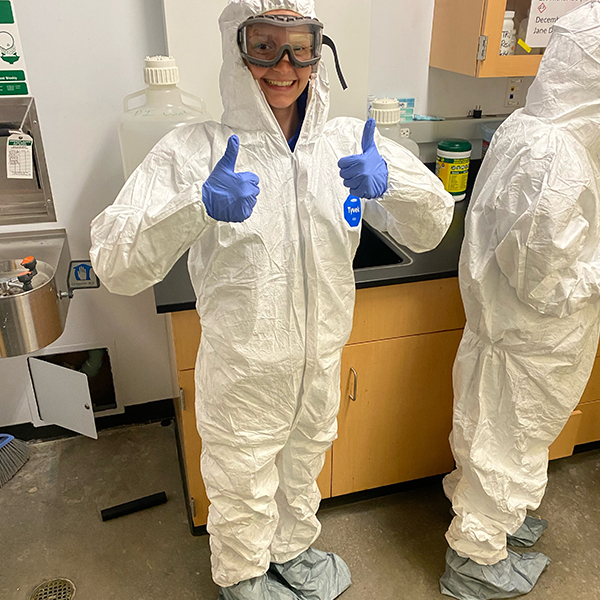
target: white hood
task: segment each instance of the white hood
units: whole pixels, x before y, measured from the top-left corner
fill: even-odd
[[[250,17],[274,10],[290,10],[307,17],[316,18],[313,0],[231,0],[219,18],[222,40],[223,62],[220,74],[220,87],[224,111],[221,122],[235,130],[266,131],[272,133],[279,133],[279,127],[268,105],[260,88],[242,59],[237,44],[237,30],[240,24]],[[324,65],[320,62],[316,72],[312,74],[309,84],[309,106],[302,126],[311,133],[320,134],[327,119],[329,104],[329,87]]]
[[[594,148],[600,144],[600,2],[593,1],[569,13],[558,20],[549,44],[545,52],[536,78],[529,91],[524,112],[568,129],[588,149]]]

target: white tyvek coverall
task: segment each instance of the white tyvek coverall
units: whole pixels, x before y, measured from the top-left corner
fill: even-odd
[[[313,0],[237,0],[227,6],[220,19],[223,42],[223,64],[220,80],[224,111],[222,123],[208,122],[179,128],[164,138],[132,175],[118,197],[92,224],[92,262],[103,284],[116,293],[132,295],[161,280],[189,246],[189,269],[203,330],[195,371],[197,422],[203,444],[201,468],[211,506],[208,518],[214,581],[223,587],[264,574],[271,562],[284,563],[306,550],[319,535],[320,525],[315,515],[321,497],[315,481],[323,466],[325,453],[336,436],[336,417],[339,405],[341,352],[351,331],[355,290],[352,262],[360,237],[360,226],[351,227],[343,216],[347,194],[336,163],[344,156],[360,153],[364,121],[343,117],[327,122],[328,85],[323,64],[311,77],[308,104],[300,136],[293,154],[257,83],[242,61],[236,43],[237,26],[247,18],[279,7],[314,17]],[[389,168],[388,190],[380,202],[389,212],[401,242],[418,252],[434,248],[443,237],[452,219],[453,203],[441,184],[409,151],[376,134],[376,143]],[[242,223],[218,222],[208,217],[202,199],[202,185],[225,150],[228,138],[235,133],[241,142],[236,171],[253,171],[260,179],[260,192],[252,216]]]
[[[593,365],[599,338],[600,232],[600,4],[591,3],[559,19],[523,109],[514,113],[498,130],[479,173],[466,220],[466,233],[460,260],[459,279],[468,322],[454,365],[454,414],[451,444],[458,468],[444,481],[445,492],[452,500],[456,515],[445,537],[456,552],[481,564],[493,564],[507,557],[506,535],[514,533],[523,523],[527,510],[539,507],[547,481],[548,448],[560,432],[583,393]]]

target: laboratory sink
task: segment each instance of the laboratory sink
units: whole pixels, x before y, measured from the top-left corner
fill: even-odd
[[[407,265],[412,262],[411,258],[406,255],[400,248],[396,242],[386,233],[379,232],[369,225],[367,222],[363,221],[360,242],[354,259],[353,266],[355,271],[369,268],[390,266]]]

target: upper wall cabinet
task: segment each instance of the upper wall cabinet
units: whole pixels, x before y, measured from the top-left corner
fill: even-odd
[[[531,0],[435,0],[430,61],[431,66],[476,77],[509,77],[536,76],[542,56],[539,49],[534,49],[529,53],[517,43],[515,53],[511,55],[501,55],[501,48],[505,11],[515,11],[513,19],[517,40],[521,23],[527,18]]]

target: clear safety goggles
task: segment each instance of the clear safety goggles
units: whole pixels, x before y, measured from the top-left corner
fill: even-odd
[[[258,15],[247,19],[238,27],[237,41],[242,57],[251,64],[263,67],[272,67],[279,63],[286,54],[293,67],[302,68],[315,65],[321,59],[323,43],[332,48],[338,73],[343,89],[347,87],[341,73],[335,47],[332,40],[323,34],[323,25],[319,20],[307,17],[283,15]]]

